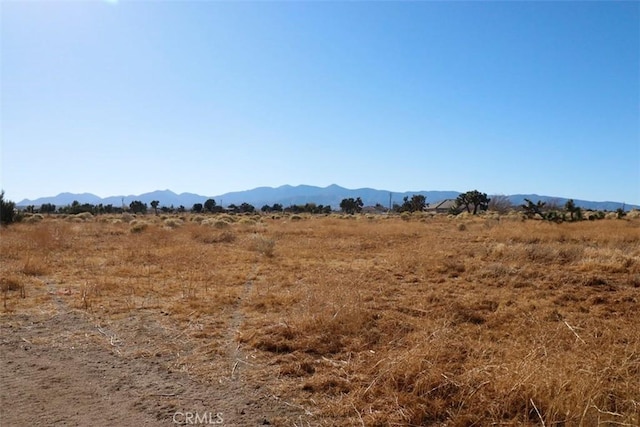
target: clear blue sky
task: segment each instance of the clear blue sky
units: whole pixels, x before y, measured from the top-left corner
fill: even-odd
[[[334,183],[350,188],[370,187],[394,191],[476,189],[491,194],[532,193],[589,200],[640,203],[640,2],[240,2],[184,1],[1,1],[1,186],[12,201],[71,192],[89,192],[102,196],[136,194],[162,189],[212,196],[255,187],[304,184],[324,186]]]

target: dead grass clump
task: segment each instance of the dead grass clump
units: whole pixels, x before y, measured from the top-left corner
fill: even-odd
[[[640,210],[636,209],[633,209],[626,214],[626,218],[629,219],[636,219],[640,218]]]
[[[206,220],[206,217],[205,217],[201,215],[194,215],[196,216],[192,216],[190,219],[191,222],[194,222],[199,224]]]
[[[163,221],[164,225],[169,228],[173,229],[179,227],[183,225],[183,221],[179,219],[175,218],[168,218]]]
[[[456,258],[452,257],[450,258],[446,258],[440,261],[440,265],[438,266],[436,271],[441,274],[446,274],[450,277],[458,277],[467,270],[463,261]]]
[[[6,276],[0,277],[0,289],[2,292],[17,291],[23,288],[22,280],[17,276],[15,275]]]
[[[251,218],[246,217],[242,217],[238,222],[239,225],[246,226],[253,226],[257,224],[257,221]]]
[[[236,217],[232,215],[228,214],[220,214],[215,216],[215,219],[221,221],[225,222],[229,224],[234,224],[232,223],[236,222]]]
[[[26,217],[22,220],[26,223],[30,224],[37,223],[41,222],[44,218],[43,215],[39,214],[32,214],[34,215],[24,216]]]
[[[588,278],[584,281],[584,285],[586,286],[595,287],[607,286],[608,284],[606,280],[601,277],[595,276],[593,276]]]
[[[204,228],[202,229],[194,230],[192,234],[193,238],[201,243],[207,244],[224,243],[233,243],[237,238],[236,233],[232,230],[224,230],[220,232],[215,232]]]
[[[273,258],[276,244],[275,239],[266,237],[266,236],[256,234],[251,236],[250,243],[250,248],[254,251],[269,258]]]
[[[134,220],[130,222],[130,232],[133,233],[140,233],[147,229],[148,227],[148,223],[138,220]]]
[[[135,219],[136,217],[136,216],[127,212],[123,212],[121,216],[121,218],[122,222],[129,223]]]
[[[536,243],[534,244],[530,244],[526,246],[525,251],[527,257],[530,262],[547,263],[552,263],[558,259],[558,252],[556,248],[545,244],[540,244]]]
[[[8,311],[7,301],[8,303],[9,292],[14,292],[19,291],[19,298],[26,298],[25,285],[23,281],[18,276],[14,275],[0,277],[0,292],[2,292],[3,298],[3,308]]]
[[[48,273],[49,269],[46,263],[42,258],[34,256],[27,255],[22,266],[21,271],[24,274],[30,276],[41,276]]]
[[[219,218],[210,218],[212,219],[207,219],[202,222],[202,225],[210,226],[219,229],[223,229],[228,228],[231,226],[232,222],[228,220]]]
[[[75,218],[77,218],[83,221],[89,221],[93,220],[94,216],[89,212],[82,212],[72,216]]]

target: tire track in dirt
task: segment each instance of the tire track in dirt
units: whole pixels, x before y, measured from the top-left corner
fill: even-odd
[[[228,330],[226,339],[229,344],[228,355],[230,362],[231,373],[230,377],[233,382],[237,383],[241,374],[247,364],[249,364],[238,339],[240,333],[240,329],[245,319],[242,309],[242,304],[250,294],[253,288],[253,283],[259,271],[259,266],[256,264],[244,283],[243,291],[241,296],[234,306],[231,322]]]
[[[257,271],[257,266],[246,281],[241,299],[236,304],[228,330],[227,364],[231,365],[229,379],[216,382],[200,381],[175,368],[175,352],[166,349],[171,345],[178,349],[177,353],[188,350],[175,337],[175,331],[167,330],[160,321],[161,313],[147,312],[147,318],[136,312],[129,313],[128,317],[97,322],[87,312],[69,307],[52,282],[45,282],[55,308],[54,315],[41,312],[36,314],[5,315],[0,325],[0,425],[15,426],[27,425],[102,426],[124,425],[165,426],[185,425],[186,413],[206,417],[206,423],[218,423],[225,426],[287,425],[310,425],[303,411],[276,399],[262,390],[267,388],[246,382],[248,370],[258,368],[246,362],[246,357],[236,339],[243,323],[242,302],[250,294]],[[147,342],[157,343],[164,351],[152,352],[136,339],[135,328],[139,329]]]

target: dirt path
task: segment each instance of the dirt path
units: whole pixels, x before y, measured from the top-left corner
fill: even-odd
[[[238,303],[227,331],[227,355],[211,363],[229,367],[229,375],[214,382],[191,377],[187,371],[176,367],[176,354],[189,351],[188,345],[175,338],[178,334],[160,321],[162,313],[134,312],[121,318],[98,321],[84,311],[69,308],[62,297],[55,295],[53,303],[54,311],[47,313],[6,315],[0,325],[0,426],[51,425],[76,426],[116,426],[120,425],[161,426],[204,424],[230,426],[282,425],[299,426],[313,424],[301,409],[276,399],[265,391],[265,387],[245,381],[247,371],[257,368],[243,361],[244,354],[234,339],[243,320]],[[248,280],[245,293],[249,292],[252,283]]]

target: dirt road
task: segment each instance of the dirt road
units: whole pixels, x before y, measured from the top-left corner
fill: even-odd
[[[227,350],[210,363],[222,373],[217,380],[194,378],[187,369],[176,364],[177,356],[189,350],[189,343],[176,338],[176,330],[170,330],[161,321],[163,314],[150,311],[130,312],[118,318],[97,319],[86,311],[70,308],[62,296],[55,296],[54,310],[37,313],[4,315],[0,328],[0,426],[125,426],[221,425],[227,426],[288,425],[312,425],[305,411],[270,394],[264,384],[251,384],[245,370],[255,369],[248,363],[241,363],[242,351],[235,342],[234,333],[240,319],[236,313],[229,322],[226,340]]]

